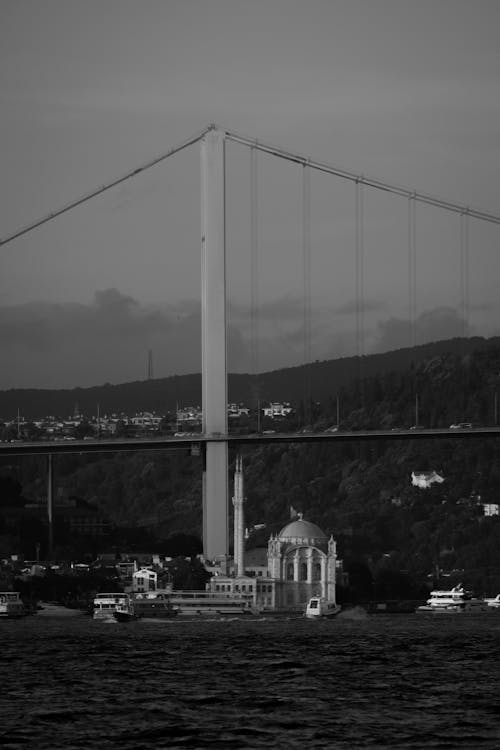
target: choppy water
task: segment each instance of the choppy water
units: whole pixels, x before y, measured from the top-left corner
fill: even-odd
[[[341,617],[331,621],[283,620],[135,623],[123,624],[95,622],[87,618],[32,618],[0,622],[1,665],[0,710],[0,745],[9,750],[24,748],[89,748],[131,750],[170,748],[413,748],[500,748],[500,614],[481,616],[430,617],[418,615],[375,615],[360,619]]]

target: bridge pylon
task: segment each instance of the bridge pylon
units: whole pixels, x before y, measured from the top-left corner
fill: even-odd
[[[225,179],[225,132],[214,127],[207,131],[201,141],[201,255],[202,345],[202,394],[203,432],[207,435],[227,435],[227,343],[226,300]],[[226,440],[206,442],[203,472],[203,546],[205,558],[211,560],[228,555],[228,445]]]

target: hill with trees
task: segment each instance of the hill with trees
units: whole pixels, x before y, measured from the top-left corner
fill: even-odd
[[[243,403],[254,407],[260,402],[283,400],[296,403],[306,398],[323,402],[351,384],[354,379],[365,379],[388,374],[403,373],[425,361],[444,354],[464,355],[482,350],[490,350],[500,346],[500,338],[484,338],[477,337],[467,339],[457,338],[379,354],[314,362],[307,365],[277,370],[258,374],[228,374],[228,394],[230,402]],[[67,416],[73,413],[76,403],[82,414],[95,416],[98,404],[101,414],[120,413],[133,414],[144,411],[160,413],[173,412],[178,406],[201,405],[201,374],[190,374],[113,385],[109,383],[89,388],[59,389],[13,389],[0,391],[0,417],[6,420],[15,418],[19,411],[23,416],[33,419],[48,415]]]
[[[398,440],[396,431],[392,440],[248,446],[243,449],[246,503],[245,512],[249,546],[266,546],[268,537],[287,523],[292,513],[299,512],[334,536],[358,598],[387,595],[408,596],[440,575],[450,582],[462,581],[489,596],[500,592],[500,516],[485,517],[482,503],[500,502],[500,467],[499,438],[485,437]],[[426,357],[406,368],[381,371],[325,390],[326,399],[313,401],[310,412],[315,429],[325,429],[336,421],[336,396],[341,403],[341,429],[409,427],[415,421],[415,396],[419,403],[419,421],[426,426],[447,426],[460,420],[482,425],[497,424],[497,391],[500,380],[500,344],[481,340],[476,348],[469,346],[441,352],[431,348]],[[102,544],[130,544],[132,538],[126,530],[136,530],[137,542],[161,544],[178,532],[201,538],[202,458],[185,453],[152,453],[89,455],[59,455],[55,461],[56,484],[106,513],[115,525],[115,539],[102,540]],[[5,488],[19,505],[21,500],[44,496],[46,486],[45,467],[39,456],[16,461],[16,473],[4,466]],[[426,490],[411,485],[411,473],[435,469],[445,481]],[[55,542],[61,554],[69,554],[74,540],[56,534]],[[231,453],[231,477],[235,456]],[[22,528],[17,529],[18,539],[22,538]],[[80,546],[91,542],[80,540]]]

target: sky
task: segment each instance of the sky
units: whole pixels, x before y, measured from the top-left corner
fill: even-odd
[[[497,214],[500,177],[500,2],[487,0],[140,0],[0,0],[0,238],[160,155],[212,124],[346,170]],[[0,303],[1,388],[71,388],[146,379],[150,349],[155,377],[200,371],[200,157],[197,143],[145,173],[1,248]],[[304,253],[301,167],[260,153],[257,158],[258,202],[253,215],[250,206],[250,151],[230,141],[227,145],[228,358],[230,371],[249,372],[301,364],[309,345],[312,359],[327,359],[410,346],[408,200],[363,188],[363,330],[357,336],[355,185],[317,172],[311,172],[310,247],[311,315],[304,323]],[[417,343],[466,333],[487,336],[500,334],[497,282],[499,274],[500,226],[469,220],[466,266],[461,263],[460,217],[418,204],[416,209],[415,328]],[[257,234],[257,279],[251,287],[251,227]]]

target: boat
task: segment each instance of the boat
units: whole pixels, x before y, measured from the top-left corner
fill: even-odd
[[[15,618],[22,617],[28,614],[28,612],[20,596],[20,592],[10,591],[0,592],[0,617],[5,618]]]
[[[485,598],[484,600],[487,604],[489,608],[498,609],[496,608],[500,609],[500,594],[497,594],[497,596],[493,598]]]
[[[170,619],[178,615],[178,609],[171,604],[170,597],[170,592],[155,591],[142,594],[142,593],[131,596],[127,602],[117,605],[113,613],[114,619],[120,622],[128,622],[144,618],[151,619]]]
[[[248,616],[254,614],[258,614],[252,605],[252,601],[242,596],[208,591],[181,591],[158,590],[150,592],[131,594],[127,601],[121,602],[113,608],[112,617],[118,622],[129,622],[135,620],[162,620],[176,618],[192,619]]]
[[[305,611],[305,617],[312,619],[319,618],[330,618],[336,616],[341,610],[341,606],[334,601],[326,599],[325,597],[315,596],[310,598]]]
[[[484,599],[473,596],[471,592],[464,589],[461,583],[449,590],[435,590],[431,591],[430,596],[425,605],[419,606],[416,610],[417,613],[478,613],[488,611],[488,604]]]
[[[140,619],[140,616],[135,612],[134,607],[132,603],[126,604],[120,604],[116,606],[113,612],[113,616],[116,621],[121,622],[129,622]]]
[[[259,613],[254,609],[252,600],[236,594],[207,591],[173,591],[170,595],[170,601],[173,607],[177,610],[178,616],[186,618],[232,616],[230,617],[245,616]]]
[[[121,605],[127,605],[130,599],[128,594],[121,592],[105,592],[96,594],[96,595],[93,601],[93,619],[114,622],[114,613],[117,607]]]

